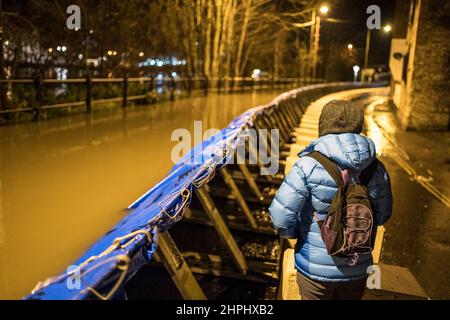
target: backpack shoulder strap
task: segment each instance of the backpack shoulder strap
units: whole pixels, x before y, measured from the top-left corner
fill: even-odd
[[[379,164],[382,166],[384,165],[376,158],[360,173],[359,177],[358,177],[361,184],[367,186],[375,173],[377,169]]]
[[[319,152],[317,151],[313,151],[312,153],[305,155],[312,158],[319,162],[331,176],[339,188],[340,187],[344,185],[344,183],[341,172],[340,170],[336,164],[331,160]]]

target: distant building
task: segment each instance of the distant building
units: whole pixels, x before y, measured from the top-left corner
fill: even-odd
[[[449,58],[450,54],[450,1],[444,0],[397,0],[395,24],[390,57],[390,67],[392,74],[392,95],[399,121],[404,129],[415,130],[449,130],[450,124],[449,110],[450,106],[449,84],[450,70]]]

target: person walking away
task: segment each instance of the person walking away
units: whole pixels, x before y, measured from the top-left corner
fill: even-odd
[[[282,238],[297,239],[295,251],[295,267],[297,271],[297,280],[302,300],[359,300],[363,296],[369,269],[373,262],[371,252],[376,234],[376,227],[383,224],[390,218],[392,211],[392,195],[389,175],[383,165],[376,157],[376,150],[373,141],[361,134],[364,123],[364,111],[352,101],[334,100],[323,106],[319,121],[319,138],[311,143],[300,153],[298,159],[283,181],[269,209],[273,224]]]

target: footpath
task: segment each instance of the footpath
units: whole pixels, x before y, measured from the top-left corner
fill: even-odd
[[[405,132],[399,128],[391,107],[387,88],[349,90],[331,94],[318,99],[308,107],[299,125],[293,132],[294,142],[290,147],[290,154],[286,160],[286,173],[297,160],[297,154],[313,140],[317,138],[318,124],[321,108],[329,101],[335,99],[351,99],[366,108],[366,134],[376,143],[378,156],[386,166],[391,178],[394,200],[393,216],[385,226],[379,227],[376,244],[373,255],[376,274],[371,281],[378,289],[367,289],[364,299],[408,299],[449,298],[450,248],[450,236],[447,232],[450,226],[449,175],[449,145],[450,135],[446,133],[427,133]],[[283,256],[283,266],[281,299],[300,299],[295,280],[296,270],[292,267],[295,243],[291,241]]]

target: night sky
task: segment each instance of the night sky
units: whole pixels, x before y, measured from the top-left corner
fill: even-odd
[[[381,26],[388,24],[393,25],[395,9],[395,0],[331,0],[326,2],[330,9],[328,16],[332,18],[347,20],[352,22],[347,24],[324,23],[321,36],[322,45],[326,45],[327,41],[338,41],[343,44],[347,43],[351,43],[359,50],[364,51],[366,36],[366,21],[369,16],[366,12],[368,6],[373,5],[378,5],[381,9]],[[383,30],[373,30],[369,58],[369,66],[380,65],[387,65],[389,56],[390,44],[391,35],[383,32]]]

